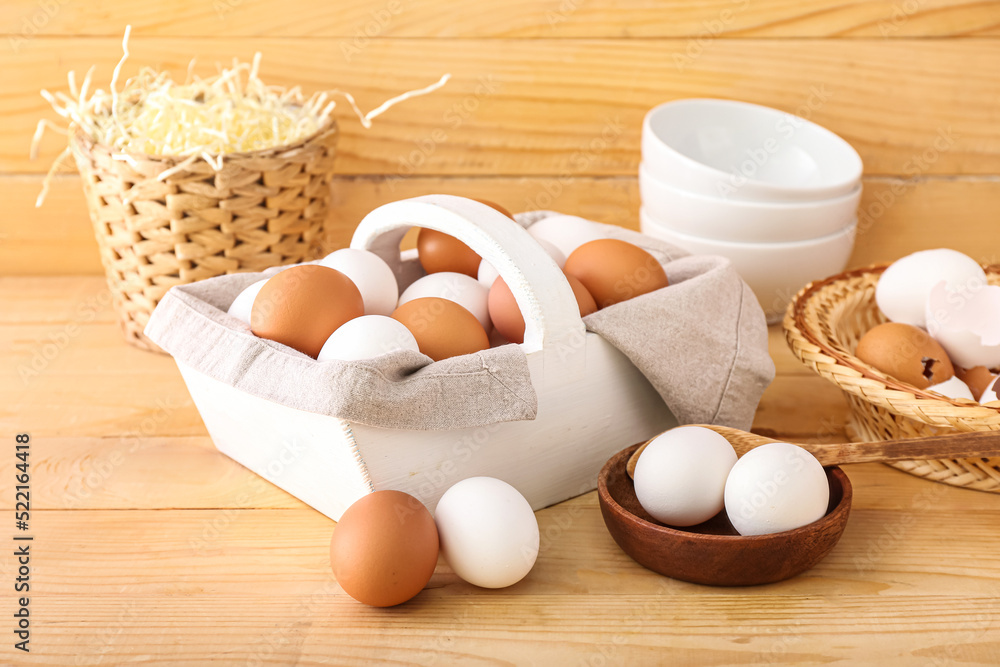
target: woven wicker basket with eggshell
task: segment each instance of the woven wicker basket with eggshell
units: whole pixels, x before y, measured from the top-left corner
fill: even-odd
[[[863,442],[915,437],[956,431],[1000,430],[1000,403],[982,405],[962,399],[952,399],[899,382],[857,358],[854,353],[859,340],[868,330],[886,321],[876,305],[874,290],[885,265],[849,271],[809,284],[798,293],[787,309],[783,324],[787,342],[796,356],[807,366],[842,389],[850,407],[847,429],[849,437]],[[951,485],[996,493],[1000,493],[1000,458],[953,459],[904,461],[888,464],[910,474]],[[1000,285],[1000,266],[984,267],[990,284]]]

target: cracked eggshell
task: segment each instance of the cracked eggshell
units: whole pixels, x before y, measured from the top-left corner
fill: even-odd
[[[966,399],[975,402],[977,402],[970,388],[963,381],[956,377],[952,377],[947,381],[928,387],[927,390],[955,399]]]
[[[980,398],[980,403],[984,405],[1000,400],[997,394],[998,385],[998,381],[1000,378],[996,378],[985,390]]]
[[[868,331],[859,341],[855,354],[859,359],[895,379],[921,389],[945,382],[954,376],[954,368],[945,349],[924,330],[907,324],[889,322],[881,324]]]
[[[992,385],[997,376],[984,366],[979,366],[970,368],[955,367],[955,375],[967,385],[973,394],[975,400],[979,401],[987,388]]]
[[[955,364],[968,368],[979,366],[990,368],[1000,366],[1000,286],[985,285],[970,289],[955,291],[950,290],[944,282],[940,282],[930,291],[926,305],[927,330],[945,349]]]
[[[922,327],[926,327],[926,305],[930,291],[938,282],[945,281],[949,290],[964,289],[985,285],[987,281],[985,273],[976,261],[960,252],[948,249],[935,249],[917,252],[899,259],[885,270],[877,283],[875,297],[880,311],[891,321]]]

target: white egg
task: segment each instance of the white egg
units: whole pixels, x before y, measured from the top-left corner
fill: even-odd
[[[607,238],[600,227],[593,222],[576,216],[562,215],[555,215],[543,219],[528,227],[528,232],[539,241],[546,241],[554,245],[566,258],[581,245],[590,241]]]
[[[459,304],[471,312],[487,332],[492,327],[488,309],[488,289],[477,280],[467,275],[455,272],[438,272],[421,277],[404,290],[398,301],[399,306],[418,298],[435,297],[447,299]]]
[[[458,482],[446,491],[439,501],[435,511],[435,520],[438,529],[441,554],[458,576],[469,583],[486,588],[502,588],[515,584],[527,575],[535,563],[539,549],[540,537],[536,518],[527,500],[510,484],[491,477],[472,477]]]
[[[731,444],[721,435],[709,429],[695,426],[682,426],[668,431],[654,438],[639,457],[634,472],[634,488],[640,504],[652,517],[665,524],[682,527],[699,524],[718,514],[724,508],[724,493],[727,476],[738,458]]]
[[[491,288],[496,279],[499,277],[499,272],[486,260],[482,260],[478,270],[478,281],[488,289]],[[566,260],[565,255],[553,244],[541,239],[535,239],[538,243],[549,255],[553,259],[560,269],[564,267]]]
[[[884,271],[877,284],[875,296],[878,307],[890,321],[926,327],[926,305],[931,290],[938,282],[945,281],[951,291],[986,285],[986,276],[981,266],[973,259],[959,252],[948,249],[934,249],[914,253],[897,260]]]
[[[1000,400],[997,393],[998,386],[998,382],[1000,382],[1000,377],[998,377],[990,384],[980,397],[980,403],[984,405],[993,402]]]
[[[823,467],[811,453],[791,443],[768,443],[749,451],[733,466],[725,486],[725,506],[729,520],[740,535],[760,535],[781,532],[804,526],[821,518],[826,514],[830,493],[829,482]]]
[[[950,290],[942,281],[930,290],[926,305],[926,324],[928,333],[944,347],[953,363],[964,368],[983,366],[990,368],[1000,366],[1000,286],[982,285],[967,289]]]
[[[378,255],[365,250],[353,248],[344,248],[331,253],[321,260],[321,264],[344,273],[358,288],[361,293],[366,315],[391,315],[396,307],[399,294],[397,281],[392,270]]]
[[[321,349],[317,358],[319,361],[334,360],[349,361],[371,359],[392,352],[403,349],[419,352],[418,344],[410,331],[400,322],[387,316],[377,315],[365,315],[350,320],[342,325],[332,333]]]
[[[971,390],[966,383],[957,377],[953,377],[944,382],[929,386],[926,390],[935,392],[951,398],[961,398],[976,401]]]
[[[229,307],[228,314],[241,320],[249,326],[252,307],[254,301],[261,289],[267,281],[267,278],[253,283],[240,292]]]
[[[485,259],[481,260],[477,275],[478,282],[485,287],[489,289],[499,276],[499,272]]]

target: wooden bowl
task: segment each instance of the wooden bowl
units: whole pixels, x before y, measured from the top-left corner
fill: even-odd
[[[608,461],[600,472],[598,483],[599,502],[605,523],[613,538],[623,551],[644,567],[669,577],[699,584],[723,586],[747,586],[777,582],[793,577],[813,567],[829,553],[841,537],[849,515],[853,492],[848,476],[838,467],[826,468],[830,489],[830,501],[826,516],[802,528],[767,535],[741,536],[733,528],[724,510],[707,522],[682,529],[669,527],[656,521],[639,504],[626,465],[630,456],[641,445],[634,445],[619,452]]]

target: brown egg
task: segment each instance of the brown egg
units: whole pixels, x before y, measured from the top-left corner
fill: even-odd
[[[331,564],[336,580],[352,598],[370,606],[387,607],[407,602],[423,589],[433,574],[438,557],[439,543],[436,525],[429,511],[414,497],[400,491],[384,490],[368,494],[357,501],[346,510],[337,524],[330,545]]]
[[[359,289],[347,276],[336,270],[320,265],[303,265],[286,269],[268,279],[256,297],[251,309],[251,330],[255,335],[287,345],[316,359],[328,337],[344,323],[364,314],[364,305]]]
[[[514,220],[514,216],[504,207],[492,201],[483,199],[475,198],[475,200],[488,206],[494,209],[508,217]]]
[[[417,247],[419,260],[426,273],[449,272],[459,272],[477,278],[481,258],[468,245],[448,234],[427,228],[421,228],[417,240]]]
[[[668,280],[663,268],[652,255],[635,245],[615,239],[599,239],[582,244],[570,254],[563,269],[567,274],[577,278],[590,293],[599,307],[603,308],[667,286]]]
[[[597,311],[599,308],[594,298],[584,285],[578,279],[573,276],[566,274],[566,278],[570,285],[575,295],[580,312],[581,317],[583,317]]]
[[[488,307],[494,327],[507,341],[518,344],[523,343],[525,328],[525,322],[522,314],[510,289],[502,278],[497,278],[490,290],[488,297]],[[570,275],[566,276],[576,298],[581,317],[588,315],[599,310],[593,298],[580,281]]]
[[[954,369],[955,375],[967,385],[971,391],[976,401],[980,400],[984,392],[994,381],[997,377],[990,370],[983,366],[979,366],[969,369],[962,368],[956,366]]]
[[[489,348],[489,338],[483,327],[474,315],[465,308],[450,300],[434,297],[425,297],[412,300],[398,307],[391,316],[406,326],[416,339],[420,351],[436,361],[464,354],[469,354]]]
[[[950,380],[954,375],[954,368],[944,348],[922,329],[908,324],[890,322],[881,324],[868,331],[860,340],[855,353],[858,358],[895,379],[921,389]]]

